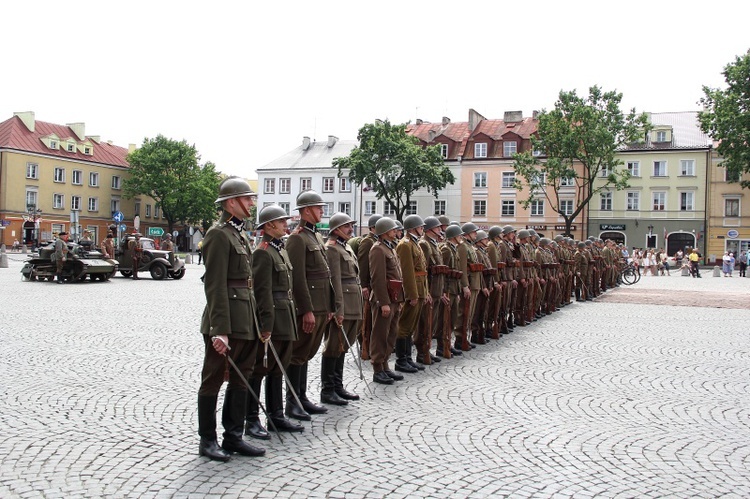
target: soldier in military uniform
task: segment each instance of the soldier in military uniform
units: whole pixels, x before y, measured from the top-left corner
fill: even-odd
[[[500,328],[504,334],[511,333],[515,326],[514,315],[514,310],[517,299],[520,274],[520,261],[514,257],[516,229],[510,225],[505,225],[502,229],[502,238],[499,245],[501,260],[505,262],[505,267],[503,270],[503,281],[505,282],[504,295],[504,304],[502,312],[504,328]]]
[[[376,223],[375,232],[379,239],[373,246],[369,253],[369,262],[371,291],[370,298],[373,321],[373,326],[370,345],[370,360],[374,370],[373,381],[383,384],[392,384],[394,380],[403,380],[403,376],[390,370],[388,364],[388,359],[393,351],[396,342],[398,322],[404,298],[402,283],[401,266],[398,256],[395,251],[397,228],[395,221],[389,218],[382,218]]]
[[[107,234],[106,238],[102,241],[101,245],[104,258],[111,259],[115,259],[115,252],[113,238],[114,237],[111,233]]]
[[[369,253],[372,247],[377,241],[377,237],[375,234],[375,225],[383,216],[379,214],[372,214],[368,221],[368,234],[361,239],[357,247],[356,253],[358,262],[360,282],[362,289],[364,305],[363,314],[363,318],[360,328],[361,356],[362,360],[369,360],[369,344],[372,328],[372,315],[370,311],[370,292],[371,288],[370,284]]]
[[[58,239],[55,240],[54,251],[54,257],[56,264],[56,268],[57,284],[64,284],[64,280],[62,274],[64,265],[68,258],[69,250],[67,245],[68,237],[69,237],[67,232],[63,231],[58,234]]]
[[[491,290],[494,290],[494,274],[489,257],[486,250],[488,242],[488,234],[483,230],[476,231],[476,238],[474,242],[474,246],[478,261],[483,267],[480,273],[481,279],[481,287],[478,293],[471,324],[472,338],[472,343],[482,344],[486,344],[489,319],[488,313],[490,308],[489,299]]]
[[[199,454],[220,461],[228,461],[231,452],[249,456],[263,455],[266,450],[252,446],[243,440],[243,429],[245,416],[247,391],[245,383],[252,373],[258,344],[258,328],[255,318],[256,305],[252,289],[252,259],[249,241],[244,231],[244,219],[249,217],[254,195],[247,182],[239,178],[229,177],[222,182],[216,203],[221,203],[222,211],[218,223],[207,232],[204,244],[206,263],[204,286],[207,303],[202,316],[201,331],[204,341],[204,360],[198,398],[198,422],[200,439]],[[222,447],[218,447],[216,432],[216,413],[217,397],[223,383],[227,364],[225,355],[230,356],[240,371],[229,369],[229,380],[225,395],[222,413],[222,423],[224,430]]]
[[[506,284],[504,275],[504,271],[506,264],[501,247],[501,242],[502,228],[498,226],[492,226],[488,232],[489,241],[487,248],[487,253],[489,257],[491,266],[495,271],[495,280],[494,287],[491,291],[489,305],[490,309],[489,316],[490,337],[494,339],[499,339],[501,333],[508,331],[502,316],[502,312],[504,301]]]
[[[534,277],[532,273],[533,262],[528,247],[528,242],[530,235],[528,230],[524,229],[517,232],[517,238],[514,246],[514,257],[520,262],[519,273],[519,280],[518,297],[514,313],[516,325],[523,327],[527,325],[527,321],[530,321],[529,312],[533,307],[532,300],[532,292],[534,284]]]
[[[439,244],[442,238],[441,225],[439,219],[433,216],[424,218],[424,233],[418,242],[427,263],[428,273],[428,288],[431,299],[431,305],[423,307],[422,313],[419,324],[419,334],[415,342],[418,355],[417,360],[424,364],[431,364],[440,361],[440,358],[430,353],[432,338],[437,338],[439,351],[443,335],[443,307],[448,306],[450,302],[446,289],[446,276],[448,267],[443,264],[443,259]]]
[[[167,232],[164,239],[161,244],[161,250],[173,252],[171,251],[174,251],[174,244],[172,240],[172,235],[168,233]]]
[[[359,395],[345,390],[343,383],[343,369],[349,345],[356,342],[363,311],[363,300],[359,277],[358,260],[346,242],[352,237],[355,222],[346,213],[336,213],[329,218],[329,239],[326,246],[327,258],[331,272],[331,277],[334,293],[334,316],[326,333],[322,357],[321,402],[345,406],[349,400],[359,400]],[[342,337],[346,333],[346,340]]]
[[[295,308],[292,296],[292,268],[282,238],[287,231],[289,217],[284,209],[278,205],[270,205],[263,208],[258,215],[258,228],[263,229],[263,238],[253,253],[252,266],[254,281],[254,293],[257,304],[257,315],[262,343],[257,350],[254,369],[249,382],[256,394],[260,393],[261,382],[265,376],[265,392],[266,410],[270,419],[266,425],[281,432],[302,432],[304,427],[291,421],[284,416],[283,379],[282,372],[287,370],[291,359],[293,343],[298,337]],[[248,396],[245,430],[245,434],[257,439],[270,439],[269,432],[260,424],[258,400]],[[277,363],[275,357],[267,351],[270,347],[269,342],[278,354],[281,365]]]
[[[585,284],[586,278],[588,274],[589,257],[586,253],[585,248],[586,246],[584,242],[577,242],[577,250],[574,255],[575,291],[576,301],[585,301],[588,296],[588,290]]]
[[[463,306],[459,306],[461,328],[460,333],[461,338],[456,338],[456,349],[467,351],[474,347],[469,341],[468,333],[469,333],[478,295],[482,287],[483,265],[479,260],[473,245],[478,227],[470,222],[461,226],[463,241],[457,246],[458,268],[462,272],[461,287],[464,292],[468,289],[469,293],[468,303],[464,302]]]
[[[299,339],[295,341],[291,363],[288,370],[289,378],[303,405],[304,412],[294,403],[292,394],[287,391],[286,415],[301,420],[311,420],[310,414],[321,414],[327,412],[327,408],[310,401],[307,396],[308,363],[316,354],[322,341],[324,333],[333,315],[333,291],[326,256],[325,244],[317,229],[317,224],[322,219],[324,202],[321,196],[312,189],[300,193],[297,197],[297,207],[301,218],[299,226],[289,237],[286,246],[293,269],[293,292],[297,313],[298,331],[301,331]]]
[[[128,248],[131,252],[132,258],[132,279],[139,280],[138,273],[142,258],[142,247],[140,241],[141,234],[137,232],[133,232],[134,239],[128,240]]]
[[[445,241],[440,248],[443,262],[448,268],[446,278],[446,290],[449,300],[448,306],[450,313],[450,322],[444,326],[448,331],[438,343],[436,354],[445,358],[450,358],[454,355],[462,355],[462,349],[454,348],[451,343],[451,337],[456,330],[456,344],[460,343],[459,336],[460,327],[459,308],[461,299],[470,299],[470,290],[461,288],[461,273],[458,260],[457,248],[461,241],[461,228],[451,224],[445,231]]]

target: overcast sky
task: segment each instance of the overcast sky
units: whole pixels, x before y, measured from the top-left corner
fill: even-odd
[[[305,135],[321,141],[333,134],[343,140],[355,139],[359,127],[378,118],[400,123],[415,119],[467,121],[469,107],[489,118],[502,118],[504,111],[521,110],[528,117],[534,109],[552,108],[559,91],[576,89],[583,95],[592,84],[624,93],[623,106],[654,112],[697,110],[702,85],[723,86],[722,67],[750,48],[747,26],[750,2],[638,1],[468,1],[281,1],[255,2],[131,0],[70,2],[26,1],[4,2],[2,10],[3,74],[0,78],[0,122],[18,111],[35,111],[37,120],[61,124],[85,121],[87,133],[126,147],[158,134],[195,144],[204,161],[213,161],[222,172],[250,177],[258,169],[297,146]]]

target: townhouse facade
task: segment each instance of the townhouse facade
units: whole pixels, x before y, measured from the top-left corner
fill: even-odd
[[[140,231],[147,235],[149,227],[160,227],[166,231],[167,224],[154,200],[146,195],[125,200],[122,189],[124,180],[129,176],[128,153],[136,147],[127,148],[119,147],[96,136],[86,135],[84,122],[61,125],[37,121],[33,112],[21,112],[0,124],[0,236],[0,242],[9,247],[16,241],[29,246],[37,245],[53,239],[53,235],[62,231],[70,232],[74,241],[85,229],[90,232],[93,240],[100,243],[111,226],[132,231],[136,215],[140,220]],[[124,215],[119,223],[112,218],[117,211]]]
[[[696,112],[678,112],[674,113],[650,113],[649,118],[653,128],[641,142],[624,147],[617,156],[630,173],[629,187],[623,190],[606,189],[593,197],[589,207],[589,233],[595,236],[616,241],[635,248],[665,248],[670,256],[679,249],[698,248],[701,253],[705,253],[708,178],[712,152],[712,141],[699,129]],[[605,177],[610,173],[605,171],[601,177]]]

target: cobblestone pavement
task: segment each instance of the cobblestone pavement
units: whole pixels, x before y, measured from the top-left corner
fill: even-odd
[[[393,386],[373,385],[370,396],[350,360],[345,372],[349,387],[364,396],[361,401],[314,418],[303,434],[263,443],[268,452],[264,458],[235,457],[228,463],[211,462],[197,455],[196,398],[202,350],[197,326],[204,302],[200,282],[201,266],[191,265],[182,281],[126,280],[64,285],[20,281],[21,255],[10,255],[10,269],[0,269],[2,304],[0,340],[0,497],[628,497],[750,497],[750,310],[678,306],[681,296],[725,292],[750,300],[750,279],[649,277],[627,290],[668,290],[675,299],[656,303],[616,303],[605,298],[591,303],[575,304],[464,356],[440,363]]]

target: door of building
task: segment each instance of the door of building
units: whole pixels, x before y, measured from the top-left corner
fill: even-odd
[[[667,252],[669,256],[673,256],[679,250],[685,252],[686,248],[694,248],[696,243],[695,234],[684,232],[680,232],[676,233],[668,234]]]

